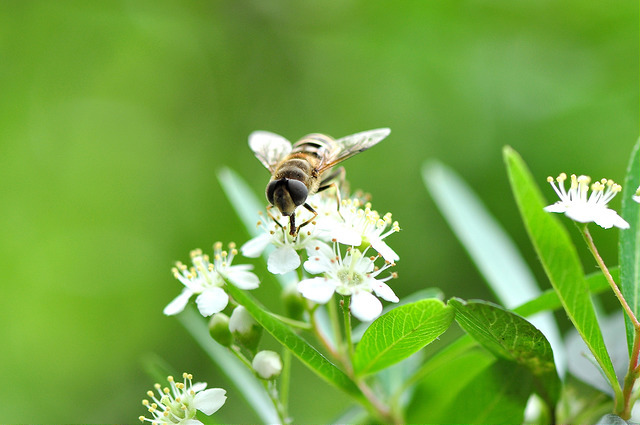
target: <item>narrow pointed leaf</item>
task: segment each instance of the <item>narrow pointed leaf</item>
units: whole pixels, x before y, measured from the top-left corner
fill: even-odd
[[[287,326],[274,317],[255,301],[252,296],[232,285],[227,285],[226,289],[236,302],[244,306],[259,324],[313,372],[330,384],[342,390],[367,406],[367,401],[353,381],[312,346],[301,337],[295,333]]]
[[[610,358],[607,352],[578,255],[567,231],[551,213],[546,212],[542,209],[547,205],[521,157],[512,148],[506,147],[503,152],[513,192],[527,231],[550,282],[556,291],[569,318],[584,340],[599,364],[614,390],[620,392],[620,387]]]
[[[640,140],[634,147],[628,167],[625,181],[623,186],[621,216],[630,224],[630,228],[619,232],[620,285],[622,294],[636,317],[640,315],[640,204],[631,199],[640,184]],[[628,348],[630,354],[633,346],[634,332],[633,326],[629,318],[625,315],[625,320]]]
[[[373,373],[400,361],[408,357],[430,343],[447,329],[453,320],[454,314],[453,310],[438,299],[425,299],[396,308],[381,316],[368,327],[356,349],[354,359],[354,368],[357,375],[364,375]]]
[[[524,367],[533,375],[536,386],[538,392],[551,408],[557,404],[560,390],[560,382],[556,369],[550,344],[544,335],[527,320],[497,305],[484,301],[471,301],[465,302],[459,299],[451,299],[448,303],[456,309],[456,320],[465,331],[496,356],[516,363]]]

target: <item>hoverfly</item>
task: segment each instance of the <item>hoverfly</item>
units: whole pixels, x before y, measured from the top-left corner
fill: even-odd
[[[390,129],[384,128],[357,133],[335,140],[329,136],[315,133],[307,135],[292,145],[287,139],[274,133],[263,131],[254,131],[249,137],[249,145],[256,156],[271,173],[272,177],[266,188],[266,196],[271,206],[277,207],[281,214],[289,217],[290,225],[289,233],[294,237],[301,228],[312,221],[318,214],[306,201],[307,197],[332,186],[335,179],[344,172],[344,168],[329,172],[333,166],[359,153],[368,149],[382,140],[390,133]],[[313,214],[312,218],[296,227],[294,211],[301,205]]]

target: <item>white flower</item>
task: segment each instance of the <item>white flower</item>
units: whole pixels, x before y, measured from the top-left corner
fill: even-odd
[[[387,213],[382,218],[377,211],[371,209],[370,203],[364,204],[364,209],[359,199],[348,199],[343,201],[340,210],[340,218],[333,223],[330,233],[330,240],[334,239],[343,244],[358,247],[364,245],[371,245],[386,261],[393,262],[399,259],[398,255],[384,242],[384,239],[391,234],[400,230],[399,225],[397,221],[393,222],[391,218],[391,213]]]
[[[640,186],[639,186],[635,193],[635,194],[632,198],[634,201],[640,203]]]
[[[207,415],[211,415],[222,407],[226,400],[226,390],[219,388],[205,389],[207,384],[203,383],[192,384],[192,374],[183,373],[183,383],[176,383],[172,376],[167,377],[171,387],[161,388],[161,384],[155,384],[155,388],[158,394],[157,398],[153,391],[148,391],[147,395],[151,398],[152,402],[146,399],[142,402],[153,416],[153,420],[143,416],[139,417],[140,421],[146,421],[156,424],[179,424],[190,425],[203,424],[195,418],[198,410]]]
[[[259,285],[259,279],[255,274],[249,271],[254,266],[248,265],[231,265],[234,257],[237,253],[234,243],[229,245],[230,251],[222,251],[222,244],[218,241],[214,246],[214,260],[211,264],[208,256],[203,254],[201,250],[195,250],[191,252],[192,267],[190,268],[179,262],[172,270],[175,277],[183,283],[185,287],[180,295],[167,305],[164,310],[165,315],[174,315],[180,313],[185,307],[192,295],[197,294],[196,303],[201,314],[206,317],[221,311],[227,306],[229,298],[223,288],[226,280],[243,289],[256,289]]]
[[[561,173],[555,180],[551,177],[546,178],[561,200],[543,209],[548,212],[563,213],[573,220],[582,223],[594,222],[605,229],[615,226],[622,229],[629,228],[629,224],[614,211],[606,206],[621,189],[621,186],[611,180],[603,179],[594,183],[591,187],[592,193],[588,196],[590,177],[571,175],[571,182],[569,190],[565,190],[564,183],[567,178],[566,173]]]
[[[342,257],[337,243],[333,243],[333,249],[324,243],[318,243],[312,248],[308,249],[309,259],[304,263],[305,270],[313,274],[323,273],[325,277],[318,277],[305,279],[298,283],[298,289],[303,296],[312,301],[323,304],[328,302],[335,292],[344,296],[351,296],[350,308],[353,315],[361,321],[371,321],[380,315],[382,311],[382,304],[372,293],[390,302],[399,302],[398,298],[385,282],[397,275],[393,273],[382,279],[376,279],[379,273],[396,264],[387,262],[380,268],[376,267],[374,262],[378,257],[367,257],[359,249],[352,247],[347,249],[346,256]]]
[[[268,272],[275,274],[284,274],[299,268],[301,261],[298,251],[306,248],[318,240],[327,240],[328,236],[317,225],[315,220],[302,228],[299,234],[294,237],[289,234],[287,224],[278,225],[270,217],[267,222],[261,220],[257,224],[261,228],[262,233],[245,243],[241,248],[243,255],[252,258],[258,257],[270,244],[276,247],[269,255],[267,261]],[[297,208],[296,213],[296,223],[303,223],[308,212],[305,208]],[[319,218],[325,216],[323,209],[316,209]],[[314,209],[317,204],[312,201],[308,201],[313,203]],[[334,201],[333,208],[337,212]],[[317,195],[313,200],[318,200]],[[279,215],[276,219],[282,219]]]
[[[269,380],[277,378],[281,372],[283,367],[280,357],[275,351],[263,350],[256,354],[252,362],[252,366],[255,371],[262,379]]]

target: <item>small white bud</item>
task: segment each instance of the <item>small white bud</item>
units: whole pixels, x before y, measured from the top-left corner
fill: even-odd
[[[252,365],[258,376],[266,380],[276,379],[280,374],[282,370],[282,362],[279,355],[275,352],[266,350],[257,353],[253,360]]]
[[[243,306],[239,305],[233,311],[229,320],[229,330],[233,333],[245,334],[251,331],[253,326],[257,326],[258,324],[248,311]]]
[[[251,315],[244,306],[237,306],[233,311],[229,320],[229,329],[236,340],[237,341],[251,351],[255,353],[262,334],[262,328]]]

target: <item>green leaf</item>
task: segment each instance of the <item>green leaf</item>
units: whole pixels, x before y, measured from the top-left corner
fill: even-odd
[[[448,417],[458,394],[463,390],[466,385],[485,369],[496,362],[496,358],[467,336],[465,336],[443,350],[426,363],[419,373],[419,379],[413,396],[406,410],[405,423],[451,423]]]
[[[623,187],[622,198],[621,216],[630,224],[630,229],[619,231],[620,290],[635,316],[639,318],[640,308],[640,205],[631,198],[640,184],[640,139],[634,147],[627,170],[626,177]],[[633,346],[634,334],[633,324],[625,314],[625,320],[628,348],[630,354]]]
[[[437,161],[431,160],[423,167],[423,179],[427,188],[443,216],[501,302],[508,308],[514,307],[537,296],[540,292],[532,273],[513,242],[498,222],[477,197],[472,190],[454,171]]]
[[[534,377],[538,392],[551,408],[556,405],[559,395],[561,385],[556,369],[550,344],[542,332],[524,318],[497,305],[484,301],[465,301],[458,299],[451,299],[448,303],[456,309],[456,320],[462,328],[487,349],[497,356],[516,363],[526,368]]]
[[[211,337],[205,320],[192,308],[187,308],[177,316],[178,320],[193,337],[223,374],[233,383],[239,393],[264,423],[279,423],[280,419],[268,395],[259,381],[244,364],[224,347],[215,342]]]
[[[522,423],[527,402],[532,390],[531,375],[513,363],[498,360],[473,378],[457,395],[450,407],[449,411],[443,422],[439,420],[432,421],[437,423],[474,424],[517,424]]]
[[[384,307],[382,314],[385,314],[390,311],[401,306],[417,301],[425,299],[431,299],[431,298],[443,300],[444,299],[444,295],[441,289],[437,288],[423,288],[409,295],[402,297],[398,303],[390,304]],[[357,343],[361,340],[362,336],[366,330],[371,324],[370,322],[362,322],[352,329],[352,342]]]
[[[356,348],[354,359],[354,369],[357,375],[365,375],[381,370],[408,357],[430,343],[445,331],[450,325],[454,316],[453,310],[438,299],[425,299],[396,308],[381,316],[369,326]]]
[[[273,316],[255,301],[252,296],[228,283],[225,289],[237,302],[245,307],[259,324],[277,340],[288,349],[305,365],[322,379],[347,393],[366,406],[370,405],[353,381],[312,346],[287,326]]]
[[[568,316],[598,362],[614,391],[618,394],[621,390],[610,358],[605,346],[577,252],[566,230],[552,214],[544,211],[545,202],[529,171],[520,156],[508,146],[503,152],[513,192],[527,231],[547,275],[557,293]]]
[[[558,294],[554,289],[549,289],[536,298],[513,309],[514,312],[523,316],[527,317],[542,311],[548,310],[552,311],[563,307]],[[609,283],[602,272],[594,272],[585,277],[591,294],[599,294],[610,289]],[[619,267],[614,267],[609,269],[614,280],[617,280],[619,275]]]

